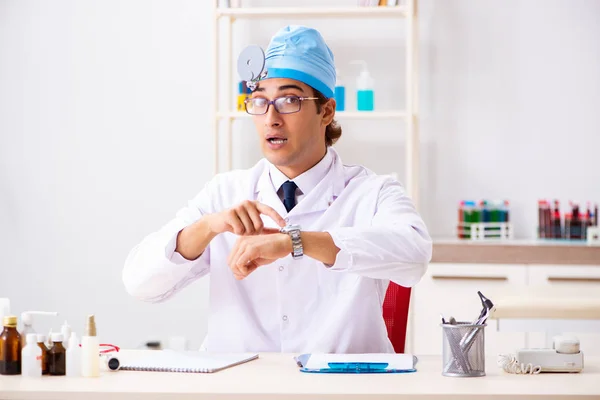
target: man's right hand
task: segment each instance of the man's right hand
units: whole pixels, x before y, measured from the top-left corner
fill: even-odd
[[[284,227],[286,224],[285,220],[272,208],[257,201],[247,200],[229,209],[206,216],[210,231],[215,235],[225,232],[230,232],[240,236],[256,235],[261,234],[279,233],[279,229],[265,227],[260,216],[262,214],[270,217],[279,227]]]

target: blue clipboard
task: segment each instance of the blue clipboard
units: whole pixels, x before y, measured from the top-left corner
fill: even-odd
[[[417,357],[413,356],[413,368],[404,369],[390,368],[390,363],[378,361],[378,362],[327,362],[327,368],[309,368],[307,367],[311,354],[303,354],[295,357],[296,364],[300,367],[300,371],[306,373],[346,373],[362,374],[385,373],[407,373],[416,372],[415,366],[418,360]]]

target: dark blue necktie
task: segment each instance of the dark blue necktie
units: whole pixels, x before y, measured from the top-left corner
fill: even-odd
[[[283,202],[286,209],[289,212],[296,204],[295,191],[296,193],[297,185],[292,181],[285,181],[282,185],[284,197]]]

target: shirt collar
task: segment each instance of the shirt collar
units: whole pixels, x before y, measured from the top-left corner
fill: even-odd
[[[299,188],[303,195],[308,195],[309,192],[316,187],[319,182],[326,176],[332,164],[333,160],[329,145],[328,147],[325,156],[314,166],[292,180]],[[284,174],[273,164],[269,163],[269,174],[274,188],[277,193],[282,184],[290,179]]]

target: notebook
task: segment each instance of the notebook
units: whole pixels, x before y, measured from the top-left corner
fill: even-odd
[[[416,364],[419,360],[415,356],[408,354],[380,353],[374,353],[370,354],[303,354],[295,358],[301,372],[324,373],[397,373],[416,372]]]
[[[141,371],[175,372],[196,373],[213,373],[231,367],[254,360],[258,358],[258,354],[254,353],[214,353],[197,351],[152,350],[137,359],[126,362],[121,366],[120,370]]]

